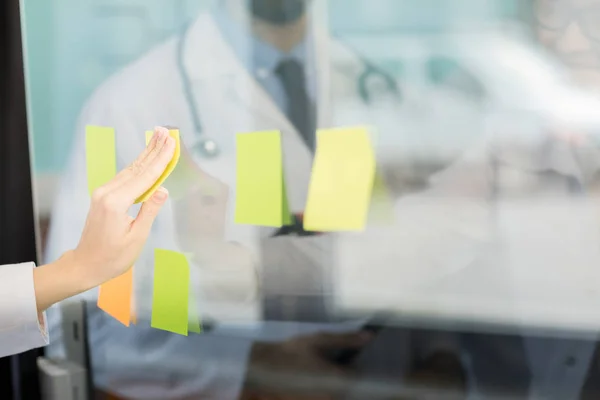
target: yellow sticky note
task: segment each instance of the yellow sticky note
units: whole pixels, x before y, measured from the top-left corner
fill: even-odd
[[[116,158],[115,135],[114,129],[109,127],[90,126],[86,126],[86,161],[88,188],[90,194],[97,188],[109,182],[116,174]]]
[[[310,231],[360,231],[364,229],[367,219],[375,171],[375,158],[368,130],[364,128],[336,128],[338,129],[318,130],[317,135],[317,146],[309,188],[306,209],[304,215],[304,229]]]
[[[154,193],[163,183],[168,177],[175,168],[179,160],[180,154],[180,141],[179,130],[173,129],[169,130],[170,136],[176,140],[176,146],[174,154],[171,160],[168,164],[165,170],[158,180],[142,195],[134,202],[137,203],[144,202],[150,198]],[[153,132],[146,132],[146,144],[148,144],[152,136]]]
[[[97,302],[98,307],[126,326],[129,326],[131,321],[136,322],[135,316],[132,314],[131,301],[132,303],[133,268],[130,268],[127,272],[101,285],[99,290],[99,294]]]
[[[285,222],[290,220],[285,189],[282,160],[281,135],[279,131],[265,131],[250,133],[238,134],[236,139],[237,151],[235,223],[274,227],[281,227]]]
[[[190,273],[189,265],[186,256],[181,253],[169,250],[155,249],[154,281],[153,290],[151,320],[151,327],[160,329],[187,336],[188,332],[188,316]]]

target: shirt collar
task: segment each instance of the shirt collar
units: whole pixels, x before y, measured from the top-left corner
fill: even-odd
[[[306,63],[307,46],[307,42],[306,38],[288,53],[283,52],[267,43],[259,39],[252,34],[245,28],[231,18],[223,6],[216,6],[214,12],[214,17],[217,25],[226,42],[232,49],[234,53],[247,70],[256,76],[265,77],[271,74],[282,60],[293,58],[302,64]]]

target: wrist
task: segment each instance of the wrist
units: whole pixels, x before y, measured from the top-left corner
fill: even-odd
[[[86,273],[85,265],[78,257],[75,250],[70,250],[62,255],[55,263],[57,270],[60,270],[59,274],[64,275],[68,283],[70,291],[72,291],[75,295],[91,289],[98,285],[91,275],[92,274]]]
[[[86,276],[74,253],[70,250],[53,263],[41,266],[34,269],[34,285],[36,296],[36,301],[38,312],[44,311],[52,305],[65,299],[76,295],[90,289],[95,286]]]

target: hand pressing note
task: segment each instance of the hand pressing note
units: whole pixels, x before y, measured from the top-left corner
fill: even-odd
[[[156,128],[152,140],[142,154],[128,167],[122,171],[112,180],[93,193],[90,209],[80,241],[76,249],[68,252],[55,263],[34,269],[34,281],[38,311],[43,311],[55,302],[90,289],[124,273],[133,265],[140,253],[148,237],[153,223],[159,211],[167,199],[169,193],[163,188],[159,188],[148,201],[143,204],[135,219],[126,214],[137,198],[152,186],[159,178],[174,155],[176,141],[171,138],[166,128]]]

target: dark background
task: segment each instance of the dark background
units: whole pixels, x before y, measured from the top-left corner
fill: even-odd
[[[2,59],[0,63],[0,264],[36,261],[36,240],[32,197],[24,80],[19,9],[19,0],[1,0],[0,5],[0,52]],[[35,350],[17,356],[0,359],[0,397],[4,399],[39,399],[39,388],[35,363],[36,356],[41,355],[41,350]]]

